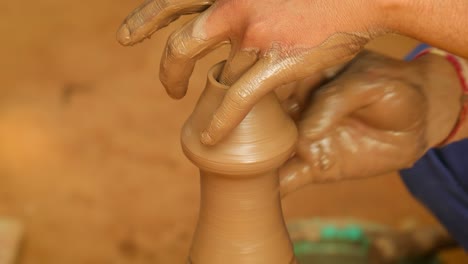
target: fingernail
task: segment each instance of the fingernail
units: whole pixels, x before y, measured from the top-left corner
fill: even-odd
[[[131,44],[131,40],[130,31],[127,25],[128,24],[122,24],[117,33],[117,41],[121,44],[126,46],[127,45]]]
[[[201,137],[201,142],[205,145],[212,145],[214,144],[214,140],[213,139],[207,131],[203,131],[205,132],[202,132]]]

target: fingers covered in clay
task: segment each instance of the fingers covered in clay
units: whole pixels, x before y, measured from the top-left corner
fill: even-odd
[[[304,112],[301,121],[299,121],[299,129],[301,136],[304,140],[316,140],[322,137],[331,130],[335,128],[336,124],[359,109],[371,104],[380,98],[385,95],[385,89],[380,89],[379,84],[367,83],[363,83],[358,79],[350,79],[343,77],[338,81],[334,81],[321,88],[314,94],[309,102],[308,108]]]
[[[368,40],[367,38],[351,34],[336,34],[318,47],[307,49],[302,49],[286,50],[280,45],[274,44],[270,50],[261,56],[259,60],[234,83],[229,90],[220,106],[214,114],[211,122],[205,131],[201,134],[201,140],[204,144],[213,145],[222,139],[239,124],[256,103],[265,95],[280,86],[286,84],[303,79],[323,71],[333,66],[342,64],[352,59],[363,47]]]
[[[129,14],[120,27],[117,33],[117,40],[123,45],[133,45],[149,37],[158,30],[166,26],[183,15],[202,12],[204,10],[214,3],[214,0],[145,0],[142,4]]]
[[[281,86],[275,89],[275,92],[282,105],[283,109],[295,120],[298,121],[306,107],[312,93],[322,85],[333,78],[345,67],[347,63],[343,63],[324,70],[307,77],[307,78],[284,85]]]
[[[448,106],[454,104],[460,92],[452,88],[456,84],[457,78],[445,70],[447,65],[443,59],[427,57],[410,63],[398,61],[378,54],[364,53],[348,65],[338,77],[324,86],[316,89],[307,104],[299,122],[299,137],[296,149],[296,156],[286,163],[280,171],[281,179],[281,191],[283,196],[294,191],[307,184],[375,176],[396,171],[410,167],[432,146],[442,140],[453,123],[455,111]]]
[[[356,88],[351,84],[346,85],[346,82],[333,81],[329,84],[314,91],[298,121],[299,137],[296,149],[296,155],[283,166],[279,172],[280,176],[281,194],[283,197],[299,189],[308,184],[315,183],[321,183],[341,180],[344,176],[341,170],[341,163],[342,157],[340,152],[343,143],[350,149],[356,149],[356,145],[353,141],[349,131],[345,129],[341,129],[337,131],[337,126],[353,112],[371,102],[369,95],[373,91]],[[340,138],[336,141],[338,133]]]
[[[305,107],[307,101],[310,96],[311,92],[315,89],[319,87],[326,79],[324,72],[320,72],[305,79],[288,84],[280,87],[275,90],[275,92],[282,105],[283,108],[293,120],[298,120],[302,113]]]
[[[371,2],[362,3],[358,0],[345,3],[337,0],[327,1],[305,1],[299,0],[285,1],[279,0],[263,1],[208,0],[155,0],[147,1],[128,16],[118,33],[118,40],[125,45],[130,45],[142,40],[184,14],[202,12],[199,16],[180,30],[170,36],[162,60],[160,77],[169,94],[174,98],[181,98],[185,94],[190,76],[197,59],[210,52],[223,43],[230,42],[233,50],[227,63],[226,71],[232,71],[219,80],[224,84],[232,86],[219,108],[214,114],[213,119],[202,135],[201,142],[210,145],[216,144],[232,131],[262,97],[282,85],[302,80],[326,69],[347,62],[360,52],[368,41],[385,31],[379,22],[380,16],[376,15],[380,9]],[[245,61],[237,59],[237,54],[254,53],[256,57],[253,65],[246,67],[249,63],[240,66],[243,71],[233,70]],[[289,101],[289,109],[300,108],[301,95]]]
[[[297,157],[290,160],[279,170],[280,184],[280,192],[282,198],[293,192],[308,184],[312,183],[314,178],[315,174],[311,165]]]
[[[210,28],[210,31],[206,31],[205,24],[210,13],[209,10],[197,17],[171,35],[168,40],[161,60],[160,75],[160,79],[167,92],[172,98],[179,99],[185,95],[190,78],[197,60],[228,41],[227,28],[220,24]]]
[[[299,117],[304,107],[306,101],[309,97],[311,92],[327,79],[337,72],[339,68],[344,67],[340,65],[339,67],[335,67],[312,75],[304,79],[289,83],[276,88],[275,92],[283,108],[293,119],[297,120]],[[258,50],[244,50],[240,51],[234,43],[231,54],[226,63],[220,76],[218,81],[223,84],[229,86],[234,83],[259,60],[259,54]]]
[[[270,81],[276,81],[269,76],[275,75],[274,65],[268,59],[262,58],[243,75],[237,81],[234,85],[230,87],[218,109],[216,110],[208,127],[202,134],[201,141],[205,144],[214,145],[225,136],[234,128],[239,124],[259,99],[271,91],[278,86]],[[280,71],[280,68],[275,69]]]
[[[231,53],[228,59],[225,64],[218,81],[223,84],[229,86],[233,84],[247,71],[258,61],[259,57],[259,51],[254,49],[250,50],[239,50],[238,43],[232,43]]]

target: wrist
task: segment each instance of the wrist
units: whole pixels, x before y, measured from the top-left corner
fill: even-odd
[[[415,65],[416,69],[421,69],[422,83],[421,88],[427,99],[427,113],[426,120],[427,126],[426,135],[428,143],[428,147],[436,147],[448,137],[457,123],[462,106],[460,98],[462,98],[462,89],[460,80],[452,64],[442,56],[428,54],[413,61]]]
[[[334,1],[323,1],[326,5],[323,10],[329,9],[333,11],[327,13],[333,14],[331,22],[333,24],[333,30],[336,31],[335,25],[340,25],[348,30],[345,32],[359,33],[357,34],[367,33],[371,39],[389,32],[384,26],[385,22],[384,16],[386,15],[385,11],[378,2],[381,0],[358,0],[346,1],[336,0]],[[315,1],[307,0],[311,3]]]
[[[387,29],[388,31],[395,32],[402,32],[402,24],[400,20],[404,15],[406,9],[408,9],[408,0],[378,0],[374,2],[376,2],[379,10],[380,18],[380,22],[383,28]]]
[[[421,31],[419,20],[424,16],[428,16],[428,9],[430,9],[431,1],[398,0],[376,0],[383,15],[382,19],[383,26],[390,31],[411,37],[415,37],[418,38],[418,32]]]
[[[446,143],[445,141],[445,145],[447,145],[454,142],[468,138],[468,122],[463,122],[460,126],[460,128],[456,134],[449,140]]]
[[[404,8],[399,4],[395,2],[402,2],[405,0],[364,0],[365,4],[364,4],[367,11],[363,14],[368,14],[367,19],[369,24],[377,28],[382,34],[395,32],[397,31],[394,27],[394,23],[392,18],[397,11],[398,10]]]

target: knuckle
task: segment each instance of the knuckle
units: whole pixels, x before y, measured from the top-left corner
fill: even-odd
[[[371,39],[371,37],[369,36],[364,36],[351,34],[348,40],[345,44],[345,46],[349,52],[355,54],[361,51],[364,47]]]
[[[220,127],[222,127],[223,121],[225,119],[226,115],[224,112],[225,111],[219,110],[221,111],[215,112],[217,113],[213,115],[210,127],[214,130],[219,130]]]
[[[175,33],[169,37],[168,42],[166,49],[166,55],[168,59],[180,59],[185,57],[186,56],[185,52],[181,48],[179,39],[174,35]]]
[[[169,1],[167,0],[148,0],[144,1],[147,3],[149,13],[153,15],[157,14],[169,6]]]
[[[268,27],[267,26],[264,21],[257,21],[250,23],[245,30],[244,35],[244,41],[249,42],[257,42],[260,40],[267,40],[271,38],[267,30],[264,30]]]
[[[191,58],[190,53],[190,48],[189,50],[190,45],[188,45],[188,40],[189,40],[185,31],[184,28],[171,34],[168,39],[166,47],[166,53],[168,57],[175,59],[187,59]]]
[[[216,2],[216,6],[217,12],[218,12],[226,14],[233,13],[238,14],[242,14],[241,10],[244,10],[244,13],[250,1],[248,0],[219,0]]]
[[[228,120],[226,112],[221,109],[220,110],[216,112],[213,116],[209,126],[209,129],[207,131],[209,135],[212,139],[216,139],[226,126],[228,122]]]
[[[140,22],[144,22],[160,13],[167,5],[167,1],[165,0],[147,0],[138,8],[132,14],[136,20],[139,20]]]
[[[242,27],[246,24],[247,18],[249,14],[250,7],[248,7],[250,0],[218,0],[213,4],[212,21],[219,21],[219,23],[224,23],[229,26],[231,30],[239,33]],[[235,13],[237,15],[231,15]]]
[[[226,99],[231,109],[232,107],[233,109],[234,110],[240,110],[244,109],[250,105],[250,101],[255,98],[253,98],[253,94],[251,90],[247,89],[241,89],[233,91],[227,93],[226,95]]]

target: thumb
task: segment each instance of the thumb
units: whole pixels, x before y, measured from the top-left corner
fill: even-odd
[[[333,85],[327,85],[316,92],[312,97],[308,107],[307,107],[299,124],[299,132],[301,137],[311,140],[314,140],[319,138],[326,133],[337,123],[352,110],[350,105],[350,101],[346,98],[350,94],[345,95],[343,86]]]
[[[285,165],[279,169],[280,187],[280,193],[282,198],[308,184],[314,181],[315,176],[316,172],[313,167],[306,162],[297,157],[294,157],[288,161]]]
[[[355,111],[372,103],[380,93],[380,89],[374,89],[373,85],[364,85],[358,81],[347,79],[349,78],[341,78],[321,88],[313,95],[308,107],[304,112],[302,119],[299,123],[299,131],[300,137],[313,141],[321,138],[330,131],[341,121]]]

